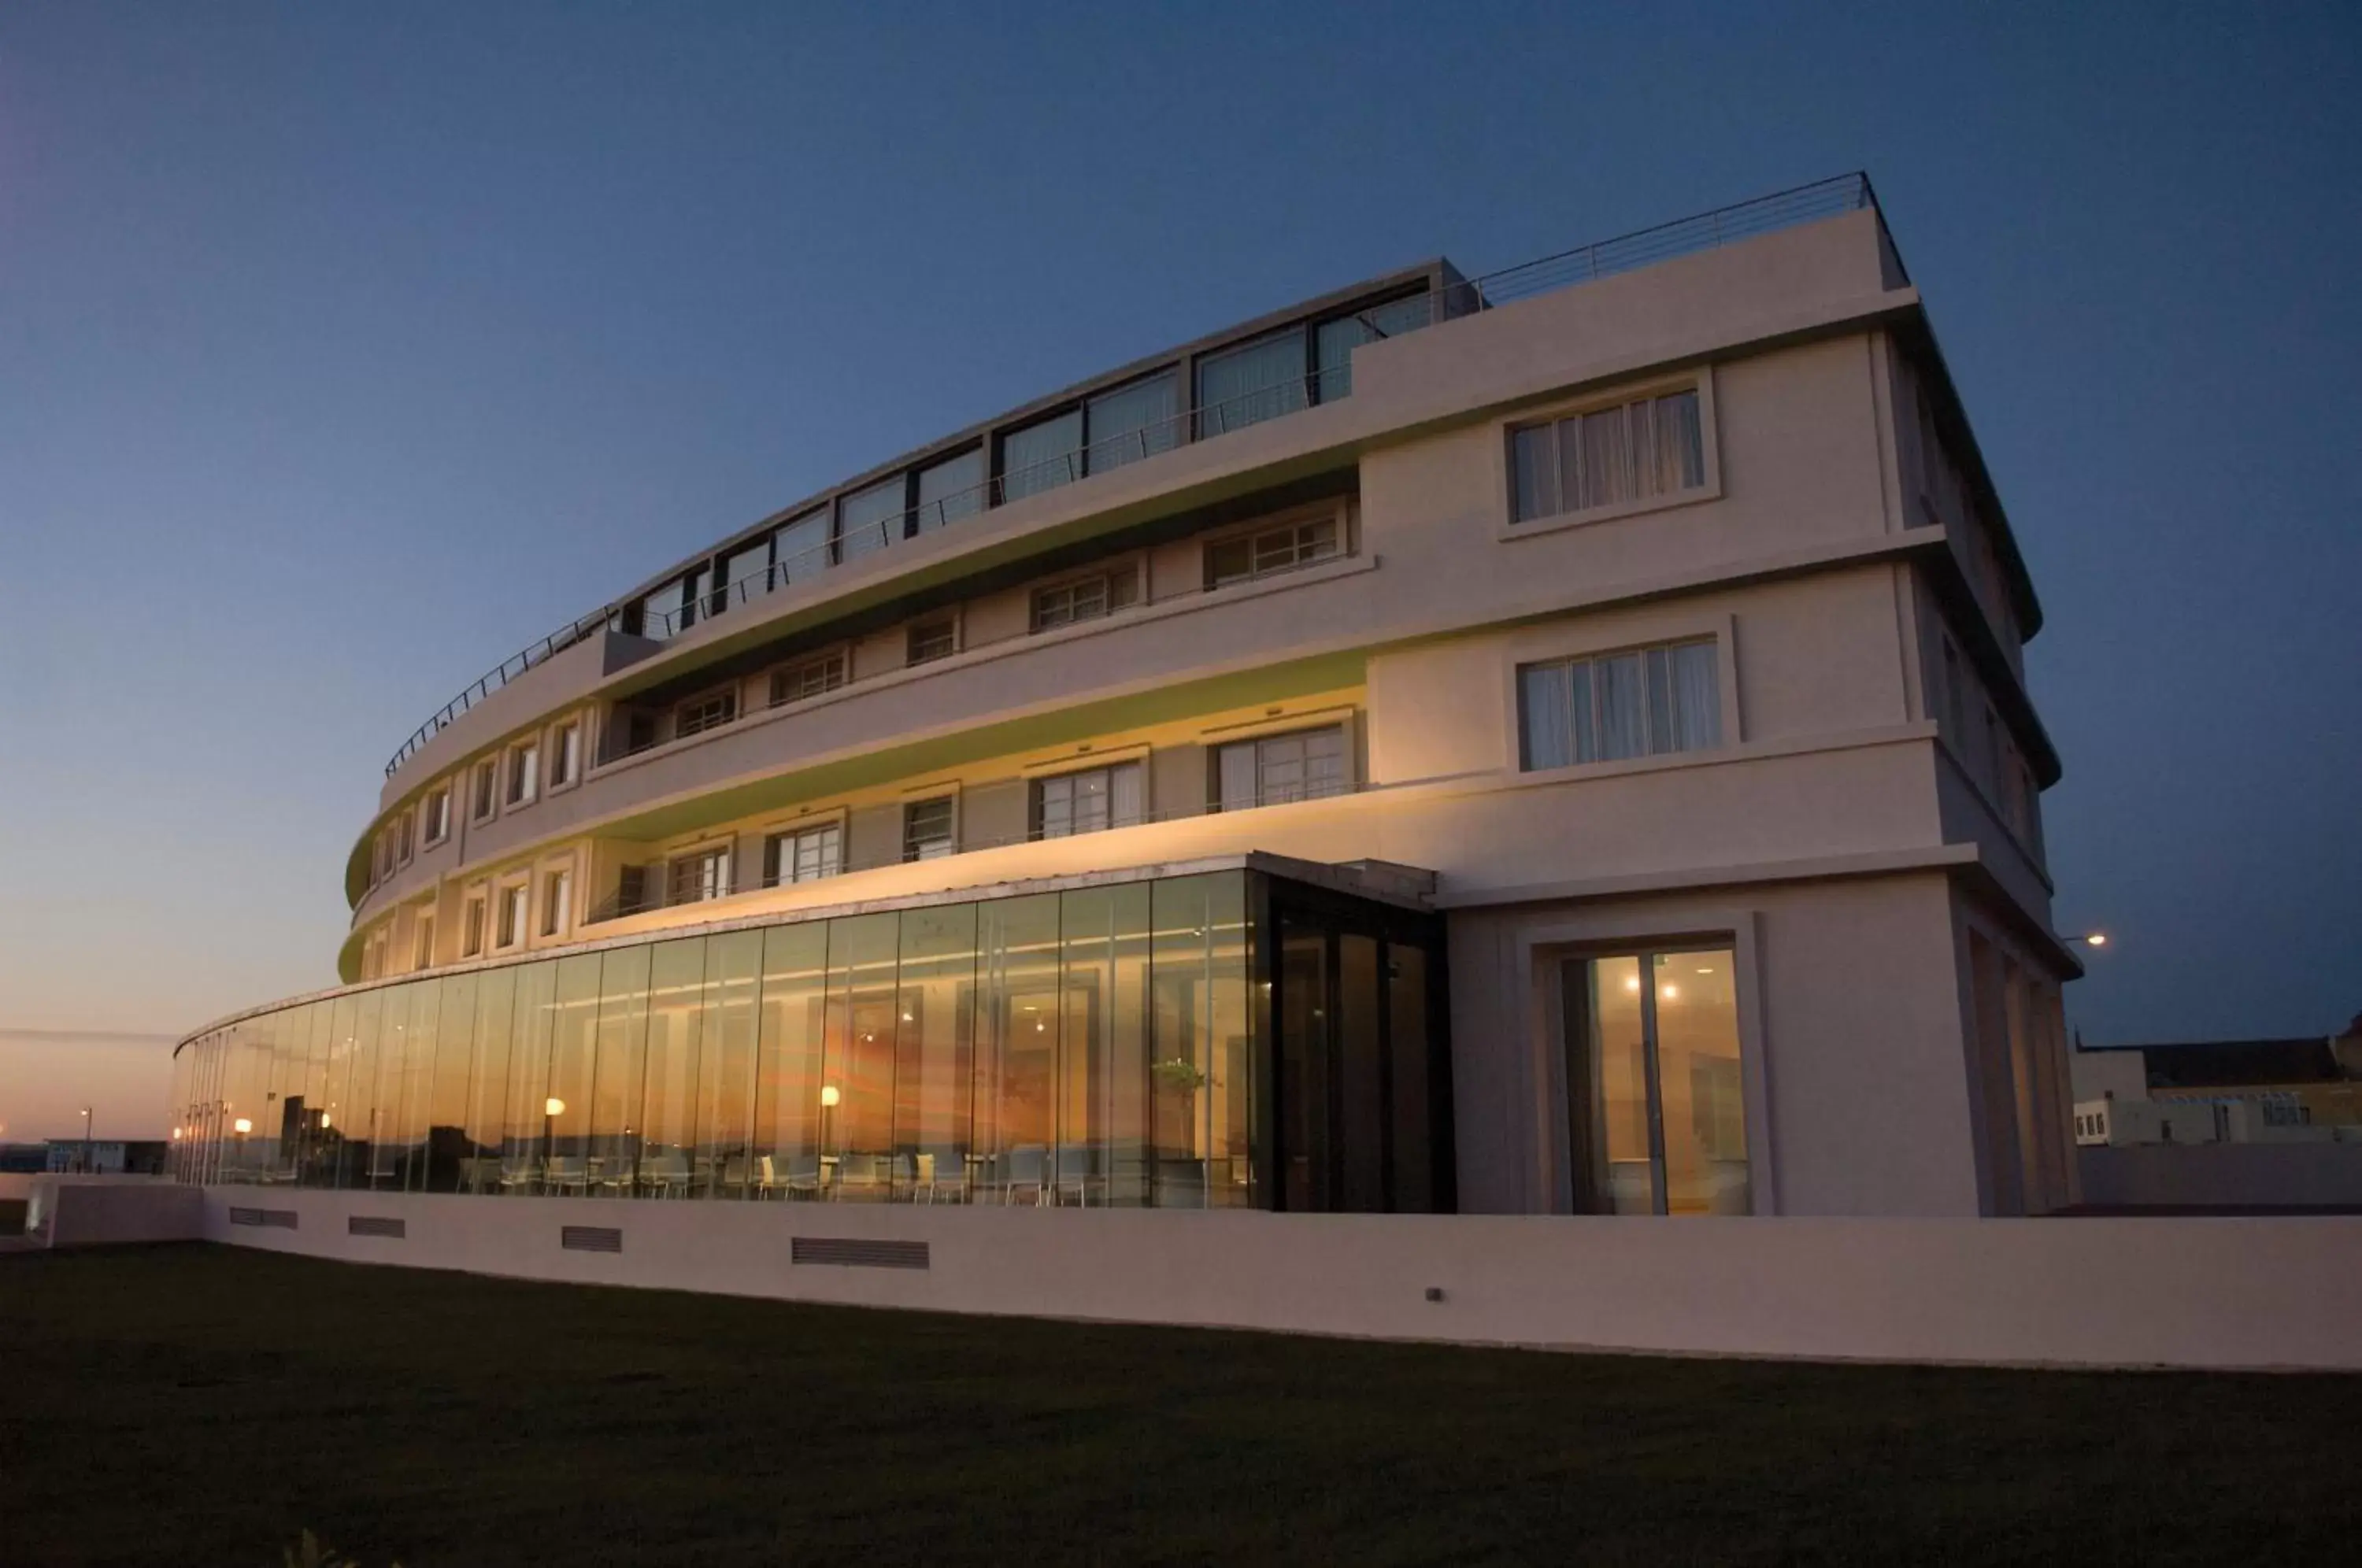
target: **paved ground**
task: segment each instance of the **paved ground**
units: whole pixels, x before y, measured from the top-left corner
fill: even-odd
[[[0,1563],[273,1563],[306,1527],[366,1564],[530,1563],[1871,1562],[2338,1562],[2362,1536],[2362,1377],[2000,1372],[1595,1357],[838,1309],[357,1266],[196,1245],[0,1258]]]

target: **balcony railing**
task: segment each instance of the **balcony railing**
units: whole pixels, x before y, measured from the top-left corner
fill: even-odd
[[[690,624],[882,549],[1022,498],[1130,465],[1152,456],[1351,394],[1349,363],[1327,366],[1217,401],[1181,409],[1169,416],[867,523],[838,527],[833,537],[701,593],[677,609],[647,613],[638,630],[659,640],[677,635]],[[1868,175],[1854,171],[1537,259],[1420,295],[1389,301],[1359,317],[1372,339],[1394,336],[1521,299],[1595,281],[1852,211],[1879,209]],[[467,688],[413,734],[385,766],[389,778],[439,730],[493,691],[598,628],[621,627],[627,604],[616,601],[531,645]]]

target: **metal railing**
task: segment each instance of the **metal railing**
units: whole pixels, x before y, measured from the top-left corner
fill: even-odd
[[[699,594],[686,604],[645,618],[640,635],[668,639],[698,621],[885,548],[1017,500],[1350,394],[1350,366],[1333,364],[1209,403],[1184,407],[1172,414],[849,529],[839,519],[832,537]],[[1374,307],[1359,317],[1374,338],[1394,336],[1529,297],[1595,281],[1852,211],[1880,209],[1867,174],[1857,171],[1562,251]],[[528,646],[472,684],[413,734],[385,767],[389,778],[438,731],[488,695],[596,628],[622,626],[626,602],[614,602]]]
[[[1022,834],[978,839],[963,836],[940,856],[913,858],[899,853],[855,860],[849,854],[841,855],[836,868],[823,876],[800,879],[767,874],[744,884],[735,883],[713,896],[678,900],[668,897],[665,862],[649,862],[639,898],[626,900],[621,888],[592,906],[583,923],[590,925],[667,908],[721,902],[782,887],[830,880],[844,875],[1055,838],[1087,836],[1098,833],[1220,814],[1226,809],[1218,796],[1200,803],[1153,812],[1130,812],[1100,824],[1054,834],[1036,825]],[[1231,806],[1230,812],[1336,798],[1355,792],[1342,780],[1275,791],[1250,807]],[[798,831],[790,827],[778,830],[784,834]]]

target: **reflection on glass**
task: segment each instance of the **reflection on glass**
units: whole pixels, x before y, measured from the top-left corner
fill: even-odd
[[[907,910],[900,914],[892,1182],[896,1196],[930,1202],[963,1198],[968,1189],[973,1078],[971,1015],[976,990],[976,905],[959,904]]]
[[[1578,1211],[1645,1215],[1656,1211],[1657,1189],[1650,1148],[1647,1049],[1642,1022],[1641,965],[1636,957],[1597,959],[1580,966],[1584,984],[1571,999],[1570,1019],[1580,1025],[1580,1046],[1571,1056],[1572,1146],[1574,1151]]]
[[[691,938],[657,944],[652,951],[647,994],[644,1101],[639,1113],[638,1190],[648,1197],[687,1197],[692,1187],[699,1034],[703,1008],[704,938]]]
[[[882,1200],[889,1196],[893,1116],[893,1079],[897,1011],[895,988],[898,917],[890,912],[832,921],[823,1067],[823,1160],[834,1163],[822,1182],[842,1200]],[[827,1088],[836,1089],[836,1104],[828,1105]]]
[[[543,1191],[552,1122],[544,1110],[548,1092],[549,1050],[555,1013],[556,960],[529,964],[518,971],[512,1050],[512,1077],[506,1099],[501,1185],[502,1192],[521,1196]]]
[[[754,1126],[754,1092],[758,1026],[757,1007],[765,954],[765,933],[749,929],[713,936],[707,940],[702,1012],[699,1028],[699,1164],[711,1174],[711,1196],[737,1198],[748,1195]]]
[[[1286,1206],[1292,1211],[1323,1210],[1333,1206],[1328,1155],[1331,1148],[1329,1115],[1330,1012],[1326,962],[1327,933],[1283,920],[1279,935],[1279,1017],[1280,1088]]]
[[[1731,949],[1575,960],[1567,965],[1568,1072],[1574,1205],[1578,1212],[1745,1215],[1750,1209],[1743,1091]]]
[[[1656,1013],[1663,1115],[1668,1211],[1678,1214],[1747,1214],[1749,1210],[1749,1178],[1731,950],[1658,955]]]
[[[468,1141],[466,1128],[474,1057],[479,975],[466,974],[448,977],[440,982],[442,992],[425,1110],[425,1190],[439,1192],[468,1190],[477,1152]]]
[[[606,951],[602,966],[595,1065],[592,1080],[590,1165],[588,1171],[589,1191],[592,1196],[628,1197],[635,1193],[649,974],[653,949],[647,945],[633,945]]]
[[[561,1196],[585,1196],[590,1191],[591,1118],[598,1029],[602,955],[594,953],[575,955],[557,960],[551,1026],[547,1090],[545,1099],[545,1151],[544,1190]]]
[[[482,972],[477,992],[474,1055],[465,1121],[468,1157],[458,1190],[480,1194],[502,1191],[506,1132],[503,1118],[511,1076],[518,970],[511,966]]]
[[[1004,1202],[1043,1202],[1048,1200],[1058,1039],[1059,898],[1054,893],[991,901],[979,910],[983,1028],[978,1032],[976,1148],[980,1156],[981,1195]]]
[[[821,1103],[829,922],[777,926],[763,933],[760,1055],[755,1170],[751,1174],[758,1196],[819,1197],[822,1174]]]

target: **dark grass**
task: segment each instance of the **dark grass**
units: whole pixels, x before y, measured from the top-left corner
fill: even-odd
[[[1600,1357],[824,1309],[668,1293],[533,1284],[194,1246],[0,1257],[0,1563],[270,1564],[305,1526],[369,1564],[558,1563],[1240,1562],[2018,1562],[2348,1561],[2362,1532],[2362,1378],[1985,1371]]]

